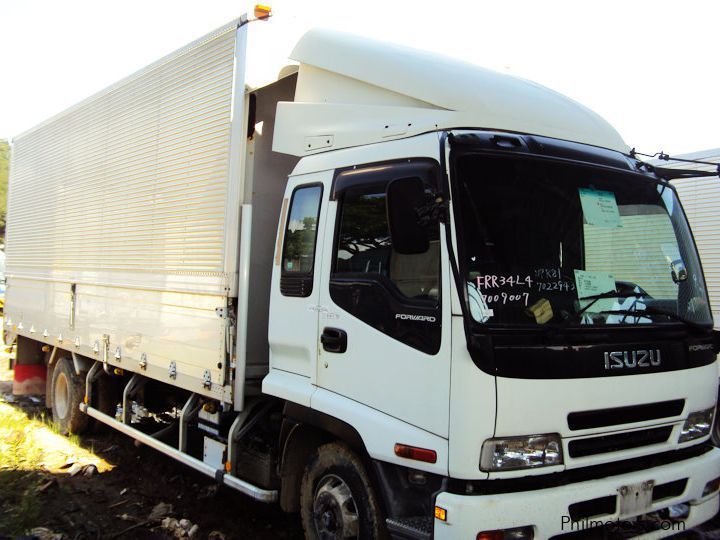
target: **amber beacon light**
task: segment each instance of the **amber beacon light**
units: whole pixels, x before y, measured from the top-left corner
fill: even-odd
[[[267,19],[272,15],[272,11],[270,5],[260,4],[256,4],[254,7],[254,15],[256,19]]]

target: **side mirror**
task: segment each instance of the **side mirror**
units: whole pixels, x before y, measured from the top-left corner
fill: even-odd
[[[671,275],[672,279],[676,284],[682,281],[686,281],[688,278],[688,273],[683,261],[680,259],[675,259],[670,265],[671,271]]]
[[[425,189],[423,182],[418,178],[405,178],[393,180],[389,183],[386,191],[387,199],[387,207],[389,230],[394,251],[403,254],[416,254],[425,253],[429,248],[429,241],[426,229],[420,222],[417,209],[426,204]]]

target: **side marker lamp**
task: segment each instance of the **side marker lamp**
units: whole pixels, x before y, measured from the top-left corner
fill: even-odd
[[[435,506],[434,513],[435,519],[437,519],[444,522],[447,521],[447,510],[441,507],[437,506]]]
[[[396,456],[408,459],[410,459],[430,463],[437,463],[437,454],[434,450],[415,447],[403,444],[397,443],[394,446],[394,452]]]

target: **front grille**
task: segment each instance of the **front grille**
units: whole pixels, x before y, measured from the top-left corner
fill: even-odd
[[[687,485],[687,479],[683,479],[655,486],[654,485],[652,497],[653,502],[679,496],[683,494]]]
[[[567,418],[569,430],[589,429],[674,417],[682,413],[685,403],[683,399],[624,407],[574,412],[569,414]]]
[[[586,519],[615,514],[616,508],[617,496],[613,495],[571,504],[568,508],[568,513],[572,522],[577,522]],[[682,479],[654,486],[652,496],[653,503],[682,495],[687,485],[687,479]]]
[[[588,518],[614,514],[616,507],[616,496],[607,496],[569,505],[568,512],[570,519],[574,522]]]
[[[657,428],[602,436],[569,441],[568,450],[570,457],[577,458],[641,447],[666,442],[672,433],[672,426],[666,426]]]

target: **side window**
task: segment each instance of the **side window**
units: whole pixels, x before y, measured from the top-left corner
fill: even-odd
[[[330,287],[331,297],[337,305],[374,328],[406,344],[429,354],[436,354],[440,345],[440,262],[439,225],[437,221],[429,223],[425,226],[429,241],[428,250],[417,254],[401,254],[394,250],[388,224],[386,201],[387,180],[352,186],[344,190],[340,199],[333,265]],[[432,199],[428,188],[428,198]]]
[[[315,251],[317,238],[317,228],[320,212],[322,185],[299,186],[293,191],[284,236],[280,286],[281,292],[284,296],[307,297],[312,293],[313,285]]]

